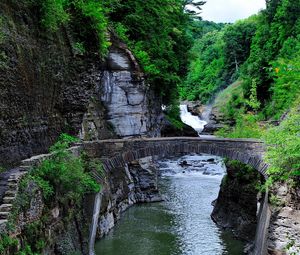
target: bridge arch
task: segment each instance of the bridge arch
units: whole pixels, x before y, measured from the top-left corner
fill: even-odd
[[[164,157],[195,153],[197,154],[204,153],[228,158],[232,160],[237,160],[254,168],[266,179],[268,178],[267,174],[268,164],[263,161],[264,145],[261,141],[250,139],[233,139],[213,138],[176,137],[172,138],[144,138],[107,140],[88,142],[81,144],[83,150],[92,158],[100,158],[103,163],[104,170],[109,172],[120,167],[124,167],[131,162],[149,156],[157,156]],[[266,191],[258,216],[258,221],[253,251],[252,254],[257,255],[265,254],[267,250],[268,229],[271,215],[268,202],[268,191]]]
[[[83,144],[84,150],[93,157],[97,157],[102,159],[104,170],[109,171],[115,168],[122,167],[131,162],[148,156],[156,156],[165,157],[177,155],[183,155],[193,153],[199,154],[204,153],[228,158],[232,160],[237,160],[243,163],[251,166],[261,173],[265,179],[267,179],[267,175],[266,171],[269,166],[263,160],[262,156],[264,151],[264,146],[262,142],[258,140],[248,139],[233,139],[211,138],[174,137],[176,138],[150,138],[105,140]]]

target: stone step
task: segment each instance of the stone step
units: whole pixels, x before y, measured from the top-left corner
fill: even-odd
[[[11,210],[12,206],[12,204],[4,204],[0,205],[0,211],[3,212],[7,212]]]
[[[0,212],[0,219],[7,219],[9,215],[9,212]]]
[[[0,225],[5,224],[9,221],[5,219],[1,219],[3,220],[0,220]]]
[[[17,192],[17,190],[8,190],[5,192],[5,196],[16,196]]]
[[[15,196],[11,196],[9,197],[4,197],[3,199],[3,203],[8,204],[8,203],[12,203],[15,199]]]
[[[7,184],[9,188],[15,188],[19,185],[17,183],[9,182]]]
[[[7,182],[12,183],[16,183],[20,180],[18,179],[11,178],[7,180],[9,181]]]
[[[26,172],[27,172],[33,167],[24,165],[22,166],[20,166],[20,171],[22,171],[22,174],[26,174]]]
[[[9,221],[6,219],[1,219],[0,222],[0,232],[3,233],[6,229],[6,223]]]

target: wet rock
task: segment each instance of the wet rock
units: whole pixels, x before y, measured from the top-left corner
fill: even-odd
[[[210,158],[205,161],[209,162],[215,162],[215,159],[214,158]]]
[[[204,131],[203,129],[202,134],[207,135],[213,135],[214,133],[215,132],[222,128],[226,125],[230,125],[232,123],[228,123],[227,120],[225,120],[223,115],[217,107],[212,107],[212,109],[207,119],[208,119],[207,122],[208,122],[204,127]]]
[[[181,161],[178,165],[182,166],[180,167],[185,167],[192,166],[192,164],[190,164],[185,160]]]
[[[181,129],[176,128],[175,126],[171,124],[168,120],[164,119],[163,122],[161,130],[161,136],[166,137],[176,137],[176,136],[180,137],[184,136],[193,137],[197,137],[199,136],[197,132],[191,127],[183,123],[183,128]]]

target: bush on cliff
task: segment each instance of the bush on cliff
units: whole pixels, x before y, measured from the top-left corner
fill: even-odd
[[[91,161],[87,156],[83,154],[79,157],[75,156],[68,148],[72,143],[77,141],[77,139],[66,134],[62,134],[54,145],[50,149],[51,157],[41,162],[41,164],[29,172],[21,181],[18,193],[8,220],[7,227],[7,231],[12,237],[4,233],[0,235],[0,253],[5,254],[28,255],[35,255],[44,254],[44,248],[51,243],[50,233],[47,228],[54,217],[52,212],[53,208],[58,207],[61,220],[57,224],[62,228],[70,226],[70,222],[82,220],[83,215],[82,204],[84,194],[98,192],[101,187],[92,177],[91,171],[95,171],[100,176],[101,166],[99,162]],[[33,220],[31,219],[23,218],[23,215],[29,215],[31,210],[35,210],[36,208],[32,209],[32,200],[37,205],[39,198],[43,198],[40,207],[43,213]],[[22,241],[21,246],[14,236],[17,227],[17,231],[21,231]],[[80,231],[85,234],[89,231],[84,227]],[[26,222],[26,224],[21,226],[21,222]]]
[[[274,181],[282,180],[286,181],[297,180],[299,183],[300,171],[300,106],[300,98],[295,102],[295,107],[291,111],[286,119],[279,126],[269,129],[264,138],[267,145],[267,152],[265,158],[270,165],[268,172],[270,176],[268,182],[271,183]]]
[[[96,182],[85,167],[85,163],[82,157],[77,157],[72,154],[73,153],[67,149],[71,143],[76,141],[77,139],[63,133],[59,138],[59,140],[49,149],[52,154],[51,158],[44,160],[39,166],[32,170],[25,180],[27,182],[30,180],[34,181],[42,189],[44,198],[47,200],[51,199],[54,195],[62,203],[69,201],[75,202],[79,202],[85,193],[92,193],[100,191],[100,186]]]

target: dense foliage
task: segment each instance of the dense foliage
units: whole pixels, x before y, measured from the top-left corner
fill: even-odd
[[[271,177],[269,182],[276,180],[295,180],[299,182],[300,172],[300,96],[291,111],[285,120],[281,124],[280,126],[274,127],[269,129],[264,138],[268,146],[267,149],[266,159],[269,164],[270,162],[270,168],[267,170]]]
[[[219,88],[222,83],[221,73],[223,69],[224,65],[224,58],[223,53],[224,47],[223,38],[223,34],[219,32],[214,31],[206,34],[195,44],[192,50],[191,54],[194,54],[194,59],[191,63],[189,68],[189,72],[186,80],[180,88],[180,93],[182,98],[190,100],[197,100],[199,99],[203,102],[207,102],[215,93]]]
[[[187,53],[192,44],[192,18],[195,13],[188,10],[187,6],[192,5],[199,10],[204,3],[200,1],[196,2],[188,0],[167,0],[163,1],[155,0],[149,0],[146,5],[143,0],[49,0],[39,0],[33,4],[40,6],[41,16],[41,23],[43,27],[53,32],[60,28],[63,25],[68,23],[75,26],[78,31],[78,41],[73,46],[78,53],[83,54],[93,32],[97,34],[99,51],[103,57],[110,45],[108,35],[108,31],[113,29],[121,39],[126,42],[137,58],[147,76],[148,81],[157,94],[162,99],[164,104],[173,105],[177,103],[178,94],[176,88],[186,74],[186,70],[188,55]],[[200,28],[193,28],[198,31]]]
[[[219,88],[224,88],[240,77],[243,81],[243,94],[239,100],[244,102],[245,113],[248,111],[261,111],[260,118],[267,118],[273,117],[278,119],[295,99],[300,88],[299,84],[300,12],[299,0],[288,0],[280,1],[272,0],[267,2],[267,9],[262,11],[257,15],[227,26],[220,31],[216,31],[214,37],[216,38],[208,45],[206,35],[197,40],[192,51],[192,58],[187,79],[181,94],[182,98],[198,99],[205,103],[212,97]],[[207,44],[206,48],[202,47]]]
[[[23,185],[26,186],[29,181],[34,181],[42,190],[45,201],[50,200],[55,196],[63,204],[67,203],[71,201],[74,203],[80,203],[81,199],[85,193],[93,193],[99,191],[100,187],[88,172],[91,169],[86,169],[86,164],[82,157],[76,157],[68,148],[71,143],[77,141],[77,139],[65,134],[62,134],[59,139],[50,149],[52,156],[48,159],[44,160],[41,164],[30,172],[23,181]]]
[[[116,31],[122,39],[126,41],[130,48],[131,48],[142,65],[148,77],[148,80],[157,93],[161,95],[165,104],[171,104],[176,101],[177,95],[176,87],[180,82],[186,72],[187,60],[187,50],[191,45],[193,39],[189,36],[188,29],[190,18],[188,14],[184,12],[186,1],[176,0],[164,0],[166,1],[151,0],[147,1],[147,5],[143,0],[126,0],[119,3],[110,14],[110,18]]]
[[[194,100],[199,100],[204,103],[212,99],[216,92],[225,87],[236,79],[240,73],[240,68],[249,56],[250,52],[251,41],[256,29],[257,21],[257,17],[254,16],[242,21],[239,21],[234,24],[224,26],[223,24],[213,26],[209,23],[205,23],[204,27],[207,27],[209,32],[197,39],[190,53],[190,60],[189,71],[186,80],[180,88],[180,94],[183,99]],[[210,31],[210,29],[215,29],[214,31]]]
[[[270,180],[275,179],[286,179],[299,175],[299,154],[300,148],[299,131],[299,105],[300,83],[300,7],[299,0],[268,0],[266,10],[262,10],[259,14],[227,26],[223,28],[199,37],[191,52],[192,57],[187,78],[180,89],[181,97],[191,100],[197,99],[205,103],[215,97],[217,91],[222,89],[233,83],[233,84],[217,95],[215,104],[228,126],[218,131],[217,135],[234,138],[239,137],[264,138],[268,144],[266,160],[272,165],[269,171],[271,176]],[[277,123],[283,120],[289,111],[288,117],[277,127],[272,127],[272,123]],[[294,111],[288,110],[294,105]]]

